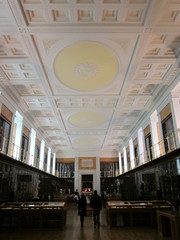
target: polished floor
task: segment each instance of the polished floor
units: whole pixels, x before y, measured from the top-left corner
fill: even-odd
[[[101,214],[101,224],[99,228],[94,229],[92,220],[92,216],[88,216],[85,218],[84,227],[81,229],[79,216],[77,214],[77,207],[74,203],[68,205],[67,216],[67,223],[65,229],[61,230],[57,229],[45,229],[41,230],[33,229],[24,229],[20,230],[14,229],[0,229],[0,240],[91,240],[89,239],[98,240],[159,240],[156,228],[140,228],[142,227],[130,228],[123,227],[108,229],[106,221],[106,209],[102,209]]]

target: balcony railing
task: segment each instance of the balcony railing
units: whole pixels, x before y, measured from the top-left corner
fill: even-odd
[[[66,172],[67,171],[61,172],[60,171],[56,169],[55,172],[55,176],[59,177],[60,178],[74,178],[74,171],[70,171]]]
[[[33,166],[36,168],[39,168],[39,164],[40,162],[39,158],[34,158],[34,162]]]
[[[180,129],[178,129],[177,134],[175,132],[171,132],[171,134],[170,134],[161,141],[154,145],[152,147],[136,157],[132,162],[134,163],[134,166],[135,168],[140,166],[144,164],[154,160],[167,154],[179,148],[180,148]],[[129,164],[128,165],[128,171],[132,169],[131,163]],[[125,172],[123,168],[122,174],[123,173]]]
[[[158,143],[154,145],[149,149],[143,153],[139,155],[132,161],[128,163],[127,167],[127,171],[128,171],[160,157],[179,148],[180,148],[180,128],[176,133],[174,132],[168,135],[168,136]],[[34,158],[28,151],[26,151],[4,137],[0,137],[0,152],[14,159],[15,159],[39,169],[41,164],[39,159]],[[55,176],[60,177],[66,178],[70,177],[74,177],[74,173],[73,171],[67,172],[60,172],[57,170],[55,170]],[[108,177],[113,176],[117,176],[119,171],[117,168],[114,174],[109,172],[107,172],[101,173],[101,177],[103,175]],[[45,171],[47,170],[47,165],[46,167],[44,163],[43,166],[45,168],[41,169]],[[29,163],[30,159],[34,159],[33,163],[31,164]],[[124,165],[122,168],[122,173],[126,172],[125,171]],[[132,167],[132,163],[133,161],[134,167]]]
[[[14,159],[24,163],[28,165],[30,165],[38,169],[39,169],[40,164],[40,160],[37,158],[36,158],[27,151],[21,148],[15,144],[4,137],[0,137],[0,153],[1,153],[10,157]],[[32,163],[31,164],[31,159],[34,159]]]

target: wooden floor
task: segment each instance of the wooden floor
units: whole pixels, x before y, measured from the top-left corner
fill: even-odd
[[[122,227],[109,229],[106,222],[106,209],[101,210],[101,224],[99,228],[94,229],[93,225],[92,216],[88,216],[85,218],[84,227],[81,229],[79,216],[77,214],[77,207],[74,203],[69,205],[68,204],[67,218],[67,222],[66,226],[64,230],[54,229],[45,229],[41,230],[33,229],[24,229],[20,230],[14,229],[0,229],[0,240],[91,240],[89,239],[98,240],[154,240],[158,240],[157,231],[155,228],[143,228],[139,227],[133,228]]]

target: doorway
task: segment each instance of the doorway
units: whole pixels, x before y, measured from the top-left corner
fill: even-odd
[[[82,175],[82,191],[85,192],[89,192],[93,191],[93,175]]]

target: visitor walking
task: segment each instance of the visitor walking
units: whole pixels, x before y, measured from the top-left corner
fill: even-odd
[[[102,202],[101,197],[97,194],[97,190],[95,190],[93,195],[91,199],[90,200],[90,205],[93,210],[92,211],[93,214],[94,228],[96,228],[96,223],[99,227],[100,223],[100,211],[102,208]]]
[[[86,209],[87,203],[86,198],[84,194],[85,193],[82,193],[80,198],[78,202],[78,215],[80,216],[81,226],[82,227],[83,227],[84,219],[84,218],[87,214],[86,213]]]

